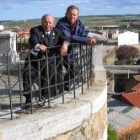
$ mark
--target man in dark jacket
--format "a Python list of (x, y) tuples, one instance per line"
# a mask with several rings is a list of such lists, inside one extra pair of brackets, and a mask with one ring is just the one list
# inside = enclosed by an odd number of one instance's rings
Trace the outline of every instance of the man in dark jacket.
[(96, 43), (96, 39), (91, 37), (88, 37), (89, 30), (88, 32), (88, 30), (82, 23), (78, 18), (79, 14), (79, 8), (73, 5), (68, 7), (66, 12), (66, 16), (62, 18), (57, 22), (56, 27), (59, 28), (66, 37), (68, 42), (71, 43), (80, 43), (90, 45), (94, 45)]
[[(92, 37), (88, 37), (88, 35), (89, 31), (87, 29), (81, 22), (78, 18), (79, 14), (79, 8), (73, 5), (68, 7), (66, 12), (66, 16), (62, 18), (57, 22), (56, 27), (56, 28), (60, 29), (65, 37), (66, 37), (69, 44), (72, 43), (81, 43), (87, 45), (93, 46), (96, 42), (96, 39)], [(65, 62), (64, 65), (67, 70), (68, 70), (68, 64), (69, 64), (68, 60), (69, 54), (72, 54), (74, 53), (71, 45), (64, 49), (67, 49), (65, 50), (68, 54), (64, 58)], [(74, 75), (74, 66), (72, 62), (70, 65), (70, 74), (65, 75), (65, 81), (70, 81), (68, 80), (73, 79)], [(68, 89), (72, 87), (74, 86), (72, 84), (71, 87), (68, 87)], [(64, 89), (68, 90), (67, 89), (67, 88)], [(70, 79), (69, 76), (69, 75), (70, 75)], [(65, 86), (67, 87), (67, 85)]]
[[(50, 92), (50, 96), (54, 96), (62, 92), (62, 84), (58, 84), (63, 81), (62, 80), (62, 75), (61, 56), (59, 55), (64, 55), (67, 53), (65, 48), (67, 48), (68, 44), (66, 41), (65, 37), (64, 37), (59, 29), (54, 28), (54, 19), (51, 15), (47, 14), (42, 17), (41, 24), (42, 25), (31, 28), (30, 33), (29, 43), (31, 48), (30, 58), (31, 60), (31, 74), (31, 78), (27, 78), (30, 76), (28, 71), (23, 72), (23, 85), (24, 91), (28, 93), (23, 95), (26, 97), (26, 103), (32, 102), (31, 101), (31, 95), (26, 91), (30, 91), (30, 85), (32, 85), (34, 81), (37, 77), (41, 79), (37, 81), (40, 81), (39, 85), (41, 85), (41, 92), (43, 97), (44, 95), (47, 99), (48, 97), (48, 91)], [(25, 68), (23, 69), (29, 69), (26, 67), (29, 67), (29, 61), (28, 63), (26, 58)], [(39, 73), (42, 76), (38, 77)], [(48, 60), (46, 60), (46, 57), (48, 57)], [(52, 87), (48, 88), (48, 85)]]

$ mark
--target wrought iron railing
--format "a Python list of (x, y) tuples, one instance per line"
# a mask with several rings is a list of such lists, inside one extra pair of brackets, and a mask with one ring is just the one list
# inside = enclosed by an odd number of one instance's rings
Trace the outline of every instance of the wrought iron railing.
[[(57, 49), (54, 47), (52, 47), (46, 51), (43, 55), (37, 59), (33, 52), (29, 50), (17, 52), (19, 56), (24, 56), (25, 60), (23, 61), (19, 61), (15, 63), (11, 62), (9, 58), (9, 53), (6, 52), (0, 55), (5, 58), (4, 63), (0, 63), (0, 118), (7, 115), (10, 115), (10, 118), (13, 119), (13, 115), (18, 112), (22, 113), (26, 110), (29, 110), (32, 114), (34, 108), (43, 107), (44, 105), (50, 107), (51, 105), (51, 101), (57, 98), (62, 98), (62, 103), (66, 102), (65, 101), (65, 95), (72, 90), (73, 94), (73, 98), (76, 98), (76, 89), (80, 87), (83, 94), (83, 87), (85, 83), (89, 87), (92, 83), (92, 79), (93, 75), (92, 70), (92, 47), (80, 45), (81, 44), (72, 44), (71, 46), (73, 51), (67, 54), (66, 56), (62, 56), (57, 53), (51, 54), (52, 50), (50, 49)], [(25, 97), (29, 99), (25, 101)], [(58, 51), (60, 46), (57, 46)], [(71, 84), (74, 85), (72, 88)]]

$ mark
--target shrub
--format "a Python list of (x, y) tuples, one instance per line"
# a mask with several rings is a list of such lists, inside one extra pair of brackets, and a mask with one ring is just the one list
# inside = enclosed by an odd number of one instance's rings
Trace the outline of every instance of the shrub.
[(140, 53), (139, 49), (132, 46), (123, 45), (119, 47), (116, 51), (116, 56), (117, 60), (116, 63), (120, 63), (121, 64), (120, 60), (121, 62), (122, 60), (122, 64), (132, 64), (135, 59), (139, 57), (140, 57)]

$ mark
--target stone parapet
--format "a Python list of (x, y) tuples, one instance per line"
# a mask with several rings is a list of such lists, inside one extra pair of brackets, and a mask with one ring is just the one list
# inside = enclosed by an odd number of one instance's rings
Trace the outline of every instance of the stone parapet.
[(97, 46), (93, 48), (93, 56), (92, 60), (93, 68), (94, 78), (94, 82), (106, 81), (106, 70), (104, 69), (103, 60), (103, 50), (102, 50), (104, 46), (102, 45), (95, 45)]
[(106, 140), (107, 138), (107, 105), (106, 107), (107, 99), (107, 87), (106, 83), (105, 83), (97, 82), (99, 83), (95, 83), (89, 88), (91, 89), (85, 89), (85, 90), (84, 94), (80, 95), (75, 99), (71, 100), (71, 101), (64, 104), (58, 102), (49, 109), (45, 108), (43, 108), (35, 112), (34, 114), (24, 115), (21, 118), (7, 121), (0, 121), (0, 139), (3, 140), (16, 140), (14, 139), (26, 140), (30, 139), (31, 140), (80, 140)]

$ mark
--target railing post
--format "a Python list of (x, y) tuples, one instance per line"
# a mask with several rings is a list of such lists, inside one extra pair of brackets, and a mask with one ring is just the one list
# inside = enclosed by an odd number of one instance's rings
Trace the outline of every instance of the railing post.
[(21, 106), (23, 106), (22, 95), (22, 86), (21, 81), (22, 77), (21, 79), (22, 76), (21, 71), (20, 63), (18, 63), (18, 75), (19, 87), (20, 98)]
[(49, 80), (50, 80), (49, 76), (50, 78), (49, 73), (49, 66), (48, 68), (49, 64), (48, 51), (46, 51), (46, 59), (45, 57), (46, 61), (46, 73), (47, 83), (48, 97), (48, 106), (50, 109), (50, 83)]
[(81, 78), (80, 76), (82, 85), (81, 87), (82, 89), (82, 95), (84, 92), (83, 83), (84, 85), (83, 78), (83, 68), (82, 61), (83, 57), (82, 50), (82, 45), (80, 43), (80, 61), (81, 73)]
[(91, 52), (92, 52), (90, 56), (90, 87), (92, 84), (93, 79), (92, 81), (93, 75), (93, 67), (92, 62), (93, 64), (92, 60), (93, 62), (92, 56), (93, 58), (93, 48), (91, 46)]
[(104, 46), (100, 45), (96, 45), (95, 47), (94, 45), (93, 52), (93, 62), (92, 60), (93, 64), (93, 68), (94, 78), (94, 82), (105, 81), (106, 81), (106, 70), (104, 69), (103, 62), (102, 54), (102, 50)]
[(11, 85), (11, 81), (10, 74), (11, 76), (10, 71), (10, 66), (9, 57), (9, 53), (7, 53), (7, 64), (8, 78), (8, 89), (10, 102), (11, 118), (12, 121), (13, 117), (13, 112), (12, 99), (12, 92)]
[(32, 62), (30, 55), (31, 55), (30, 51), (28, 56), (29, 68), (29, 83), (30, 91), (29, 90), (30, 94), (31, 108), (31, 115), (33, 112), (33, 108), (32, 95), (32, 85), (31, 72), (32, 74), (31, 67), (31, 60)]

